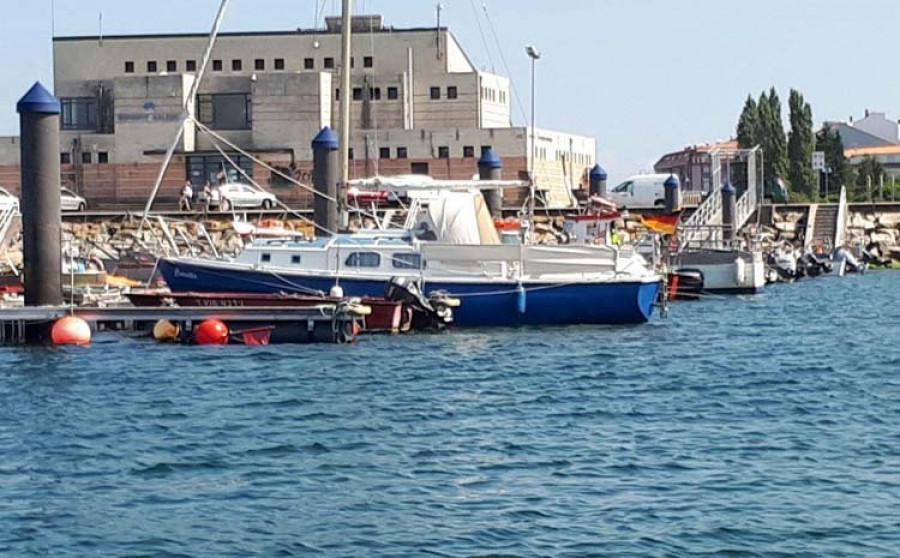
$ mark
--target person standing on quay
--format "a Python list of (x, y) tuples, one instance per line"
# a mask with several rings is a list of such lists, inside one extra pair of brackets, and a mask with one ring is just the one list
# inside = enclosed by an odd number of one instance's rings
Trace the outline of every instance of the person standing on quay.
[(203, 211), (204, 218), (206, 217), (210, 211), (212, 202), (212, 191), (211, 186), (209, 180), (207, 180), (204, 185), (202, 193)]
[(193, 194), (193, 190), (192, 185), (190, 180), (187, 180), (181, 191), (181, 195), (179, 201), (179, 211), (191, 211), (191, 202)]

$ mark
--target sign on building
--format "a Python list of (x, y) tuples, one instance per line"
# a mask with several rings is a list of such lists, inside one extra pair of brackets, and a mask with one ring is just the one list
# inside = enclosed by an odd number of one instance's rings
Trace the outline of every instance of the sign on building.
[(826, 167), (825, 162), (825, 153), (821, 151), (815, 151), (812, 156), (812, 166), (813, 170), (820, 171), (824, 171)]

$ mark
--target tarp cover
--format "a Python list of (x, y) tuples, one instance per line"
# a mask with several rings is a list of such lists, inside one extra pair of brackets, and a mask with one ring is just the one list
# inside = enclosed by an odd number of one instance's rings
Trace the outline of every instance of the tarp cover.
[(420, 226), (429, 226), (436, 235), (439, 242), (447, 244), (491, 245), (500, 244), (500, 240), (489, 211), (483, 197), (480, 192), (459, 192), (443, 191), (428, 207), (426, 219)]

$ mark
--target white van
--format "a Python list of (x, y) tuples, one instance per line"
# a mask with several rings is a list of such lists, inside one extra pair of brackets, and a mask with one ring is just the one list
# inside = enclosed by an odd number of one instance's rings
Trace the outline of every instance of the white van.
[(636, 208), (659, 207), (665, 205), (665, 189), (664, 184), (671, 174), (646, 174), (633, 176), (607, 192), (607, 198), (622, 208)]

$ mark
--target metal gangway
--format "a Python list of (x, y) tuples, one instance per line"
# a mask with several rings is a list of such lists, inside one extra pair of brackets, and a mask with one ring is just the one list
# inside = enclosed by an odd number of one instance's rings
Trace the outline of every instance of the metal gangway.
[(722, 204), (723, 170), (730, 176), (732, 162), (746, 163), (746, 191), (737, 199), (735, 215), (735, 232), (741, 229), (756, 212), (762, 197), (762, 174), (763, 166), (761, 147), (751, 149), (740, 149), (734, 150), (718, 149), (709, 153), (710, 161), (711, 190), (705, 200), (681, 226), (682, 233), (681, 242), (682, 247), (701, 245), (720, 245), (724, 240), (724, 230), (722, 218)]

